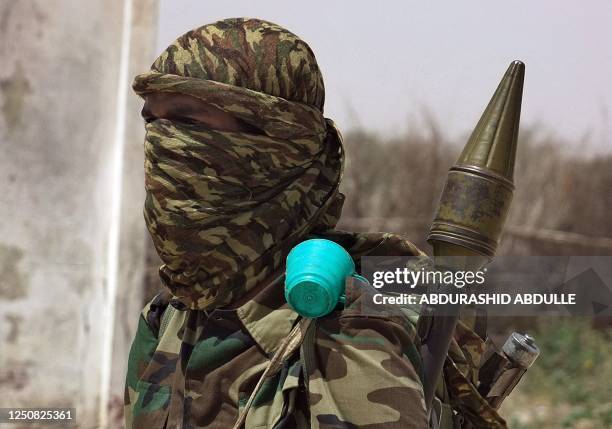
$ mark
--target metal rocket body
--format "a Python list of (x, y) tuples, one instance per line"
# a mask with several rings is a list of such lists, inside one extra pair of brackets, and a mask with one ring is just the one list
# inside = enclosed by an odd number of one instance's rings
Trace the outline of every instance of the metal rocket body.
[(431, 226), (428, 241), (434, 246), (434, 255), (439, 256), (455, 255), (472, 256), (480, 255), (485, 262), (494, 256), (509, 209), (513, 191), (513, 175), (521, 107), (525, 65), (519, 61), (514, 61), (509, 67), (462, 152), (457, 162), (450, 170), (441, 198), (437, 214)]
[[(479, 269), (494, 257), (509, 210), (513, 192), (513, 175), (522, 97), (525, 66), (521, 61), (514, 61), (510, 65), (455, 165), (450, 169), (435, 218), (431, 226), (428, 241), (432, 244), (435, 264), (445, 269), (470, 270)], [(423, 339), (421, 354), (423, 361), (425, 403), (430, 413), (431, 406), (442, 368), (460, 312), (460, 306), (425, 308), (419, 322), (419, 330)]]

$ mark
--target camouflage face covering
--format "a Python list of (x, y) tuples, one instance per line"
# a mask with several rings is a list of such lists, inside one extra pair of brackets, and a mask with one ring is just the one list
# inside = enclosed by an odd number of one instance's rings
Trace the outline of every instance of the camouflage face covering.
[(161, 278), (176, 296), (192, 309), (204, 309), (225, 304), (255, 286), (282, 264), (290, 248), (312, 231), (332, 228), (338, 220), (342, 199), (338, 191), (343, 162), (341, 139), (332, 122), (323, 117), (324, 86), (316, 61), (309, 47), (295, 35), (271, 23), (253, 19), (230, 19), (205, 26), (184, 35), (162, 53), (149, 72), (136, 77), (133, 88), (141, 96), (160, 92), (186, 94), (202, 100), (261, 130), (262, 134), (217, 131), (158, 118), (147, 124), (145, 146), (146, 199), (144, 212), (146, 223), (164, 265), (160, 269)]

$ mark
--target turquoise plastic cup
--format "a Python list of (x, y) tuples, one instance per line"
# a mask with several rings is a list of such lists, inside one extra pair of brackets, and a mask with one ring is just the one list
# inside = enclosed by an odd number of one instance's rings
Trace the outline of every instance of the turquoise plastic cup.
[(337, 304), (343, 300), (345, 288), (344, 284), (347, 276), (355, 275), (355, 265), (349, 253), (340, 245), (332, 241), (324, 239), (311, 239), (300, 243), (291, 250), (286, 261), (285, 288), (285, 297), (290, 306), (299, 314), (308, 318), (315, 318), (324, 316), (333, 311)]

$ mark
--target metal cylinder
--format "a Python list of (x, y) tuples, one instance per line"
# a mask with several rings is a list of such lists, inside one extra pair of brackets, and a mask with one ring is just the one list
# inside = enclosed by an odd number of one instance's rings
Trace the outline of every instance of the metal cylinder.
[(479, 384), (478, 388), (479, 392), (493, 408), (498, 409), (507, 396), (511, 393), (528, 369), (534, 362), (540, 354), (540, 350), (532, 337), (528, 335), (513, 332), (508, 338), (502, 347), (501, 353), (497, 352), (491, 354), (481, 367), (479, 373)]
[(432, 224), (428, 241), (442, 241), (468, 248), (477, 253), (492, 259), (495, 253), (510, 206), (514, 187), (511, 181), (488, 170), (474, 166), (468, 166), (456, 165), (450, 170), (440, 202), (438, 214)]
[(530, 367), (540, 354), (540, 350), (532, 337), (526, 334), (522, 334), (515, 332), (513, 332), (503, 345), (502, 350), (509, 359), (516, 364), (526, 369)]

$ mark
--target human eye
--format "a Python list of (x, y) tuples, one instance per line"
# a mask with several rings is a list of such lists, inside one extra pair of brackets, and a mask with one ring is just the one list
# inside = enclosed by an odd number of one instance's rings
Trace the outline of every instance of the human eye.
[(206, 124), (196, 119), (188, 117), (186, 117), (182, 118), (176, 119), (176, 122), (179, 122), (184, 124), (193, 125), (206, 126)]

